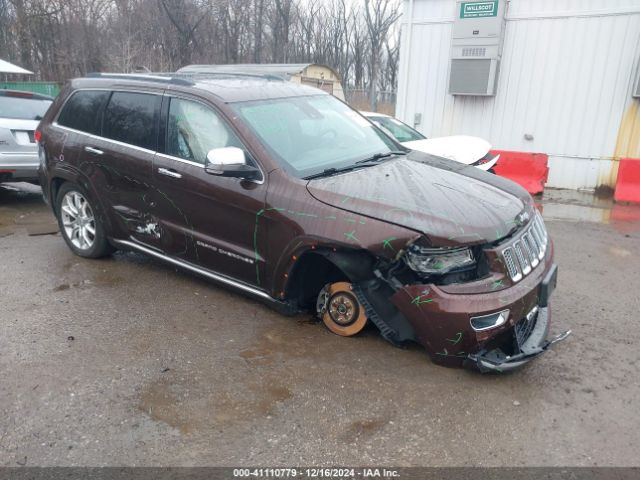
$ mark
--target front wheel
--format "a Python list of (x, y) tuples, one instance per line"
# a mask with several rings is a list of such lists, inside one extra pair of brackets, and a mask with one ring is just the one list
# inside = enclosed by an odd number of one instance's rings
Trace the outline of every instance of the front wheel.
[(327, 328), (334, 333), (341, 336), (353, 336), (363, 330), (367, 322), (367, 319), (364, 308), (357, 299), (352, 290), (352, 285), (347, 282), (337, 282), (328, 285), (323, 288), (318, 297), (317, 308), (318, 312)]
[(96, 207), (89, 201), (88, 196), (81, 187), (70, 183), (64, 183), (57, 194), (56, 209), (60, 231), (70, 249), (77, 255), (89, 258), (98, 258), (110, 254), (113, 250), (106, 237), (103, 225), (96, 213)]

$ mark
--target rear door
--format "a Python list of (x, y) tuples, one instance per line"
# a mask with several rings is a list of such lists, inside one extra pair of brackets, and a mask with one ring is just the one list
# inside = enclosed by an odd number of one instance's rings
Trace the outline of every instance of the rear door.
[(154, 213), (154, 205), (153, 201), (155, 190), (152, 183), (153, 159), (157, 149), (158, 121), (162, 97), (162, 93), (115, 90), (111, 93), (100, 120), (101, 126), (99, 136), (93, 135), (86, 139), (82, 153), (85, 162), (93, 166), (91, 178), (108, 209), (114, 226), (114, 235), (120, 238), (132, 240), (158, 249), (160, 237), (157, 218)]
[[(97, 178), (94, 174), (97, 166), (91, 163), (95, 159), (85, 155), (84, 148), (91, 137), (100, 133), (100, 125), (99, 116), (110, 95), (109, 90), (78, 90), (71, 94), (64, 104), (60, 112), (54, 122), (44, 146), (48, 156), (58, 162), (58, 168), (70, 170), (74, 167), (78, 169), (90, 183), (95, 192)], [(105, 210), (107, 208), (99, 196), (97, 199)]]
[(157, 203), (160, 211), (161, 230), (165, 240), (165, 246), (174, 256), (249, 284), (256, 284), (256, 254), (254, 248), (254, 233), (257, 213), (263, 208), (266, 195), (266, 185), (263, 180), (257, 182), (208, 174), (204, 169), (206, 155), (210, 149), (232, 146), (247, 150), (221, 114), (211, 106), (197, 99), (166, 95), (163, 105), (161, 123), (161, 137), (165, 147), (156, 157), (154, 165), (154, 183), (158, 189)]

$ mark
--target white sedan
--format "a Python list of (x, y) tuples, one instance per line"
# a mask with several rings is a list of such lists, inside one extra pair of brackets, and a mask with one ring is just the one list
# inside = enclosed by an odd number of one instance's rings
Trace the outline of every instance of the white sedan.
[(381, 113), (365, 112), (359, 112), (372, 122), (407, 148), (450, 159), (488, 171), (497, 163), (500, 155), (495, 155), (490, 152), (492, 146), (489, 142), (477, 137), (459, 135), (435, 138), (429, 139), (411, 127), (392, 117)]

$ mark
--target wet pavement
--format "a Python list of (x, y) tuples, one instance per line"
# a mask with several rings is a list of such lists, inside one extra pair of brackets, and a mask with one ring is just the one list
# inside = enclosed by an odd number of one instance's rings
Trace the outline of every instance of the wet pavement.
[(639, 465), (637, 447), (640, 443), (640, 399), (639, 365), (640, 258), (640, 207), (620, 205), (589, 195), (558, 191), (548, 192), (542, 204), (560, 268), (559, 286), (553, 297), (553, 333), (573, 329), (572, 337), (517, 373), (493, 377), (433, 365), (421, 348), (397, 349), (385, 342), (372, 328), (356, 338), (338, 338), (308, 316), (284, 317), (258, 303), (135, 253), (119, 253), (105, 260), (86, 260), (72, 255), (59, 234), (48, 234), (54, 222), (36, 187), (22, 184), (0, 188), (0, 466), (35, 465), (380, 465), (402, 466)]

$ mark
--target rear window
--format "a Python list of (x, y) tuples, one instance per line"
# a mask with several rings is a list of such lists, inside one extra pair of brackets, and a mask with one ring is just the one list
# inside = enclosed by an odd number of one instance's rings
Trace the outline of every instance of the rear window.
[(76, 91), (69, 99), (64, 106), (56, 122), (60, 125), (93, 134), (99, 134), (99, 127), (97, 119), (99, 111), (109, 95), (109, 91)]
[(28, 98), (17, 96), (12, 96), (0, 95), (0, 118), (6, 118), (26, 120), (41, 120), (52, 102), (52, 100)]
[(157, 119), (159, 111), (161, 97), (157, 95), (123, 92), (114, 92), (105, 110), (103, 123), (102, 136), (115, 140), (151, 150), (156, 150), (157, 137), (156, 130)]

